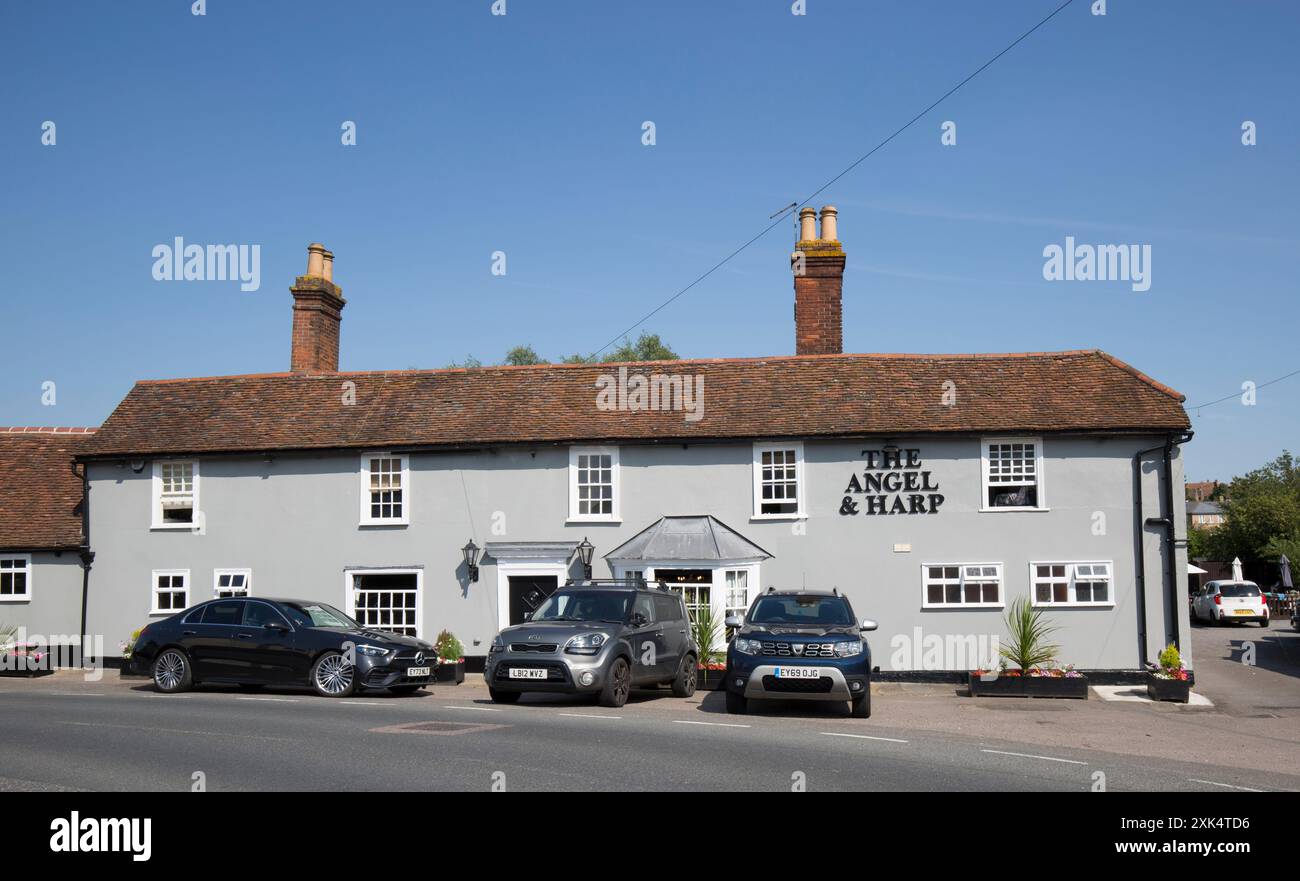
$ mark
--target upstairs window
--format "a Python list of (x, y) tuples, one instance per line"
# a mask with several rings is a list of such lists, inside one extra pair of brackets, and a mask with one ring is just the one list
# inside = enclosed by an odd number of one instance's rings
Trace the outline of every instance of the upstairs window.
[(570, 449), (569, 484), (570, 490), (569, 521), (617, 521), (619, 517), (619, 449), (615, 447), (575, 447)]
[(199, 463), (195, 461), (161, 461), (154, 463), (153, 478), (153, 497), (152, 528), (196, 528), (199, 524)]
[(1108, 562), (1087, 562), (1065, 563), (1042, 562), (1031, 564), (1034, 604), (1040, 606), (1113, 606), (1112, 564)]
[(22, 602), (31, 600), (31, 557), (27, 555), (0, 556), (0, 602)]
[(360, 475), (362, 483), (360, 521), (362, 525), (409, 525), (409, 456), (382, 453), (378, 454), (368, 454), (362, 457)]
[(156, 614), (171, 614), (185, 609), (188, 605), (189, 570), (154, 570), (153, 575), (152, 612)]
[(985, 440), (982, 459), (983, 473), (983, 506), (985, 510), (1026, 509), (1040, 509), (1044, 508), (1042, 486), (1042, 444), (1040, 438), (1000, 438)]
[(804, 486), (803, 447), (801, 443), (783, 444), (755, 444), (754, 449), (753, 478), (754, 484), (754, 518), (790, 519), (804, 517), (803, 499), (805, 492)]

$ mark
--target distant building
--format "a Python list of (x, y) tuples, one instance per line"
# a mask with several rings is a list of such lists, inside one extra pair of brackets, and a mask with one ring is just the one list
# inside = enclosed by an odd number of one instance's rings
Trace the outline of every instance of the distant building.
[(1222, 508), (1218, 503), (1210, 501), (1187, 501), (1187, 510), (1189, 527), (1194, 528), (1214, 529), (1220, 526), (1225, 522), (1226, 518)]
[(1193, 501), (1198, 502), (1208, 501), (1218, 487), (1222, 485), (1219, 481), (1200, 481), (1186, 483), (1186, 498), (1189, 502)]

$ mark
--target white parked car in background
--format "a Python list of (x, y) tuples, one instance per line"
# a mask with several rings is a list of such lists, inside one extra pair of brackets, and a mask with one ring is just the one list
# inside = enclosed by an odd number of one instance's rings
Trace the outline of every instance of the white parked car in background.
[(1255, 583), (1244, 581), (1213, 581), (1206, 584), (1195, 598), (1192, 605), (1193, 616), (1202, 621), (1221, 624), (1230, 621), (1257, 622), (1263, 627), (1269, 627), (1269, 608), (1261, 590)]

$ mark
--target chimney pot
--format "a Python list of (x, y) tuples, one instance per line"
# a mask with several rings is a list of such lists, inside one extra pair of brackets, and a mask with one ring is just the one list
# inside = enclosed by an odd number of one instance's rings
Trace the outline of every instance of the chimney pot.
[(828, 241), (838, 241), (837, 224), (837, 209), (833, 206), (827, 205), (822, 208), (821, 213), (821, 234), (820, 239)]
[(324, 255), (327, 253), (325, 247), (319, 243), (311, 243), (308, 248), (309, 255), (306, 274), (308, 277), (319, 278), (324, 277)]
[(332, 273), (334, 254), (327, 250), (322, 254), (323, 260), (322, 277), (327, 281), (332, 281)]
[(811, 241), (817, 239), (816, 230), (816, 209), (810, 206), (801, 209), (799, 214), (800, 224), (800, 241)]

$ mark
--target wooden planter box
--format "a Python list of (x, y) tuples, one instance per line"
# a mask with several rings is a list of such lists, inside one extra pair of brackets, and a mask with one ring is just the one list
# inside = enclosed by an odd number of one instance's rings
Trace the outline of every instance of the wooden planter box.
[(1185, 703), (1189, 703), (1190, 682), (1186, 680), (1163, 679), (1148, 673), (1147, 678), (1147, 693), (1149, 698), (1154, 701), (1167, 701)]
[(971, 697), (1019, 697), (1069, 699), (1088, 699), (1088, 681), (1086, 677), (1033, 677), (1000, 675), (995, 679), (986, 681), (972, 672), (967, 679)]
[(702, 668), (697, 668), (697, 691), (719, 691), (723, 690), (725, 681), (725, 670), (706, 670)]
[(0, 675), (30, 677), (53, 674), (52, 654), (45, 654), (38, 658), (24, 654), (6, 654), (0, 667)]
[(464, 683), (465, 673), (465, 662), (462, 658), (455, 662), (439, 664), (434, 671), (434, 682), (440, 684), (458, 685)]

